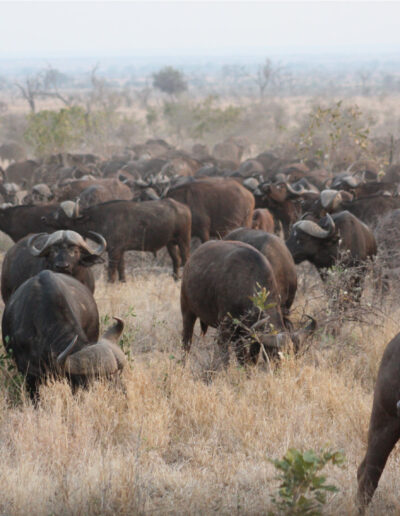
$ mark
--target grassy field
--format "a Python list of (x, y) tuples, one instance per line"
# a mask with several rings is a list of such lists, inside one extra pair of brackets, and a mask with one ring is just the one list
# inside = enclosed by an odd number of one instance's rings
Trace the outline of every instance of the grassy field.
[[(123, 376), (123, 387), (101, 381), (74, 396), (66, 383), (58, 382), (42, 388), (40, 405), (36, 410), (25, 396), (17, 404), (6, 362), (2, 361), (0, 403), (0, 513), (12, 515), (89, 514), (262, 514), (272, 508), (270, 497), (277, 489), (276, 472), (268, 459), (282, 457), (289, 447), (342, 450), (347, 455), (344, 468), (327, 468), (329, 481), (341, 490), (328, 500), (326, 514), (355, 514), (356, 470), (364, 454), (375, 377), (384, 346), (400, 329), (400, 309), (376, 306), (371, 283), (363, 298), (363, 322), (344, 322), (335, 338), (327, 335), (322, 327), (302, 357), (286, 357), (279, 367), (269, 372), (263, 368), (239, 369), (232, 356), (228, 371), (219, 368), (218, 353), (213, 344), (213, 330), (204, 338), (197, 327), (190, 360), (184, 367), (179, 363), (181, 322), (179, 304), (179, 284), (172, 280), (168, 269), (156, 267), (150, 258), (140, 272), (132, 276), (126, 284), (108, 285), (101, 276), (95, 294), (104, 327), (112, 315), (122, 316), (127, 324), (122, 344), (132, 359)], [(398, 500), (400, 455), (396, 448), (389, 460), (370, 510), (370, 515), (400, 514), (400, 504)], [(294, 317), (298, 318), (303, 309), (323, 320), (327, 301), (318, 277), (302, 266)], [(368, 302), (373, 306), (368, 314)]]

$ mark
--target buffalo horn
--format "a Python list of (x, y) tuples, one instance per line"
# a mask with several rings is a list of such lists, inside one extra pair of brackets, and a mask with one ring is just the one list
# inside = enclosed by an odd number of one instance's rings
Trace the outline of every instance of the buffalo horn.
[(291, 344), (291, 338), (288, 332), (282, 332), (275, 335), (267, 334), (269, 335), (262, 335), (260, 338), (260, 342), (267, 348), (280, 350), (287, 345)]
[(322, 207), (325, 209), (335, 209), (339, 205), (342, 200), (342, 197), (340, 192), (336, 190), (329, 189), (327, 190), (323, 190), (320, 195), (321, 203)]
[(60, 206), (68, 218), (74, 218), (79, 210), (76, 205), (77, 203), (73, 201), (68, 200), (61, 203)]
[(255, 330), (269, 321), (270, 318), (268, 317), (264, 317), (266, 318), (261, 319), (254, 323), (251, 327), (252, 330)]
[(91, 254), (97, 255), (99, 256), (105, 251), (107, 246), (107, 242), (106, 241), (102, 235), (96, 232), (92, 231), (88, 231), (88, 235), (89, 234), (91, 239), (99, 243), (98, 249), (92, 250), (89, 249)]
[(57, 360), (59, 367), (64, 367), (66, 360), (68, 357), (72, 352), (76, 346), (77, 341), (78, 339), (78, 335), (76, 335), (72, 340), (65, 350), (58, 355)]
[(293, 195), (300, 196), (307, 192), (307, 191), (302, 184), (301, 186), (301, 189), (299, 190), (294, 189), (290, 184), (286, 182), (285, 184), (288, 191)]
[[(40, 256), (43, 250), (44, 245), (41, 249), (37, 248), (34, 244), (34, 243), (38, 238), (49, 234), (45, 233), (38, 233), (33, 235), (28, 239), (27, 246), (30, 252), (33, 256)], [(46, 239), (44, 246), (45, 245), (47, 241)]]
[(145, 190), (146, 195), (152, 200), (159, 200), (160, 198), (154, 189), (155, 188), (149, 187), (145, 189)]
[(329, 228), (326, 230), (322, 228), (316, 223), (312, 221), (308, 220), (303, 220), (299, 221), (293, 225), (293, 228), (296, 228), (311, 236), (322, 239), (327, 238), (332, 235), (335, 229), (335, 224), (331, 216), (328, 213), (327, 217), (329, 225)]
[(101, 255), (105, 250), (107, 245), (105, 240), (100, 234), (93, 231), (87, 231), (91, 239), (98, 243), (99, 243), (99, 247), (95, 250), (90, 249), (89, 245), (88, 245), (80, 234), (74, 231), (68, 230), (63, 230), (63, 240), (69, 243), (80, 247), (87, 252), (92, 255)]

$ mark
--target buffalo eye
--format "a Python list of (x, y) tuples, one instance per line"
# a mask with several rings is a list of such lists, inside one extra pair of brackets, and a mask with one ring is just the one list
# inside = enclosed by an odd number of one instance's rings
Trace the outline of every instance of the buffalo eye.
[(79, 250), (77, 246), (69, 246), (68, 249), (68, 254), (71, 256), (79, 257)]

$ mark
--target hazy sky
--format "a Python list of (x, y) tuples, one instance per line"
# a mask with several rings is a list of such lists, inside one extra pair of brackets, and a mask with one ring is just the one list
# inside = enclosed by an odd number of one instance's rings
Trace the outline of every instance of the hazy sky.
[(185, 2), (74, 2), (0, 2), (0, 57), (81, 57), (102, 56), (106, 57), (156, 54), (160, 55), (211, 54), (266, 54), (270, 52), (282, 53), (363, 52), (400, 51), (400, 3), (392, 2)]

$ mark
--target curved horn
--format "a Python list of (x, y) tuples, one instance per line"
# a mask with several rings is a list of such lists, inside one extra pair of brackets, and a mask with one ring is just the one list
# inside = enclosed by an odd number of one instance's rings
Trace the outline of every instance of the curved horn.
[(346, 176), (344, 177), (343, 177), (342, 181), (348, 185), (350, 187), (357, 187), (360, 183), (360, 181), (356, 181), (356, 179), (352, 176)]
[(30, 237), (27, 242), (27, 246), (30, 252), (33, 256), (41, 256), (46, 247), (47, 239), (44, 243), (43, 247), (40, 249), (35, 246), (34, 243), (38, 238), (45, 235), (49, 236), (48, 233), (42, 232), (44, 233), (41, 233), (35, 234)]
[(252, 330), (255, 330), (266, 323), (270, 320), (270, 317), (266, 317), (262, 319), (261, 319), (254, 323), (251, 327)]
[(80, 197), (78, 197), (75, 203), (74, 217), (74, 218), (78, 218), (79, 217), (80, 209)]
[(303, 220), (296, 222), (293, 226), (293, 228), (296, 228), (311, 236), (318, 238), (324, 239), (330, 237), (336, 227), (333, 220), (328, 213), (327, 217), (328, 217), (329, 227), (326, 231), (318, 224), (309, 220)]
[(296, 342), (296, 351), (298, 351), (302, 342), (302, 338), (303, 336), (303, 340), (307, 335), (312, 335), (315, 331), (317, 328), (317, 324), (316, 320), (312, 317), (306, 314), (306, 317), (310, 319), (311, 322), (305, 327), (295, 332), (291, 335), (294, 342)]
[(321, 203), (322, 207), (325, 209), (335, 209), (340, 204), (343, 199), (342, 200), (341, 192), (334, 190), (329, 189), (327, 190), (323, 190), (320, 195)]
[(107, 245), (105, 239), (101, 235), (97, 233), (92, 231), (88, 231), (88, 235), (93, 235), (92, 240), (100, 244), (96, 250), (92, 250), (80, 234), (74, 231), (70, 230), (64, 230), (62, 235), (63, 239), (72, 244), (80, 247), (92, 255), (101, 255), (105, 250)]
[(144, 190), (144, 191), (148, 197), (152, 200), (160, 200), (160, 198), (152, 187), (149, 187)]
[(124, 321), (121, 319), (117, 317), (113, 317), (116, 321), (116, 323), (110, 328), (105, 332), (102, 338), (108, 340), (112, 342), (117, 343), (123, 331), (124, 327)]
[(107, 247), (107, 243), (104, 237), (100, 234), (96, 232), (92, 231), (88, 231), (88, 235), (92, 235), (92, 240), (93, 240), (99, 244), (98, 248), (93, 251), (91, 251), (91, 254), (99, 255), (99, 256), (104, 253)]
[(64, 211), (65, 215), (69, 218), (74, 218), (74, 217), (76, 210), (76, 203), (73, 201), (68, 200), (61, 203), (60, 204), (60, 208)]
[(317, 328), (317, 323), (316, 319), (311, 316), (307, 314), (305, 314), (308, 319), (310, 319), (310, 322), (302, 331), (309, 333), (314, 333)]
[(320, 226), (322, 220), (325, 227), (325, 220), (323, 219), (326, 219), (327, 225), (328, 236), (332, 236), (334, 233), (336, 228), (335, 223), (330, 214), (328, 212), (324, 218), (319, 221)]
[(72, 352), (76, 346), (78, 338), (77, 334), (72, 340), (65, 350), (58, 355), (57, 359), (57, 363), (59, 367), (63, 368), (68, 357)]
[(293, 195), (299, 196), (303, 194), (307, 191), (304, 187), (305, 186), (301, 185), (301, 190), (295, 190), (289, 183), (285, 183), (286, 185), (287, 190)]

